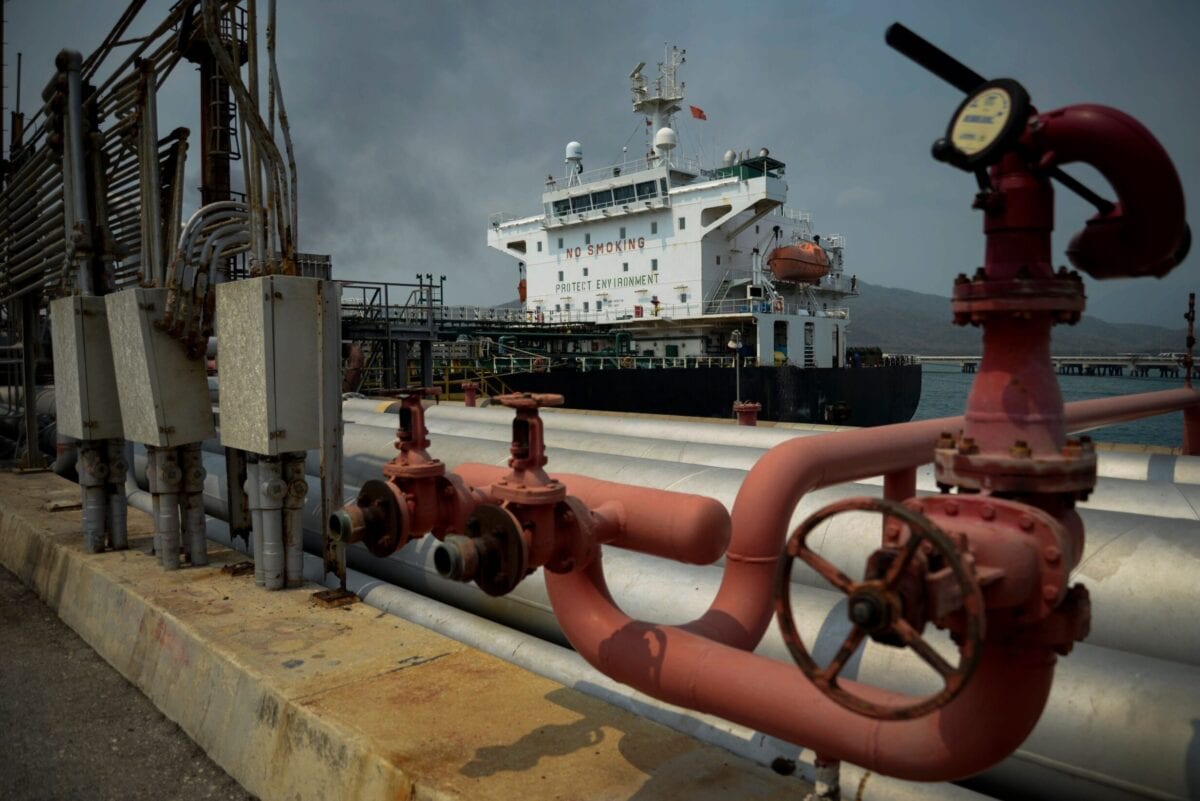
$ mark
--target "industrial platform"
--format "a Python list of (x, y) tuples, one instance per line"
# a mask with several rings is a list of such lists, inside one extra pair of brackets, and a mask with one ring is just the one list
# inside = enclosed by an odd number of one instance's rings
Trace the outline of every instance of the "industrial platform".
[(360, 604), (331, 609), (313, 607), (314, 586), (267, 594), (254, 587), (253, 575), (234, 575), (222, 569), (241, 560), (241, 554), (212, 544), (209, 567), (164, 572), (148, 553), (153, 529), (148, 515), (129, 510), (130, 550), (89, 555), (82, 550), (77, 486), (49, 473), (0, 474), (0, 561), (32, 587), (60, 617), (249, 791), (263, 799), (640, 799), (802, 799), (808, 787), (795, 777), (785, 777), (412, 624)]

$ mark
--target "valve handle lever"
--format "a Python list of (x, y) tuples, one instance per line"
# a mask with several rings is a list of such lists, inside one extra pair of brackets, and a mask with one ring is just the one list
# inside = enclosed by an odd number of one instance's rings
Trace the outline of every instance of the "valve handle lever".
[(885, 35), (885, 40), (888, 45), (935, 75), (968, 95), (986, 81), (982, 76), (899, 22), (889, 25)]

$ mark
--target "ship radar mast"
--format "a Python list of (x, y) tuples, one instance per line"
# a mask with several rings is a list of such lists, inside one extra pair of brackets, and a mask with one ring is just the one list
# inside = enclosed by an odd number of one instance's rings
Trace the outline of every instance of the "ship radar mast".
[[(667, 158), (672, 145), (661, 147), (663, 141), (676, 141), (674, 132), (670, 130), (673, 114), (681, 110), (685, 83), (676, 81), (679, 66), (686, 62), (686, 50), (671, 46), (665, 52), (664, 60), (658, 63), (658, 76), (654, 81), (652, 96), (647, 79), (642, 71), (645, 66), (644, 62), (639, 63), (630, 74), (634, 112), (650, 119), (652, 129), (655, 133), (655, 155), (663, 159)], [(665, 128), (670, 131), (669, 135), (660, 136)]]

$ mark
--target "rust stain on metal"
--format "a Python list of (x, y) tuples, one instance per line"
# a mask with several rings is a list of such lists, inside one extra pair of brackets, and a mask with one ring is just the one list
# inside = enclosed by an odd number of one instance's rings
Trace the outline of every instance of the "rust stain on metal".
[(312, 600), (315, 605), (325, 608), (335, 608), (342, 607), (359, 602), (358, 595), (343, 589), (329, 589), (312, 593)]
[(223, 573), (235, 577), (250, 575), (254, 573), (254, 566), (252, 562), (246, 561), (241, 561), (222, 566), (221, 571)]

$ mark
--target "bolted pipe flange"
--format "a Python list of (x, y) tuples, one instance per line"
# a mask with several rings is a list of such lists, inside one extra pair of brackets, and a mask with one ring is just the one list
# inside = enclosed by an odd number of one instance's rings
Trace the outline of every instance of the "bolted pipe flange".
[(341, 510), (334, 512), (329, 521), (329, 538), (336, 542), (347, 544), (361, 541), (374, 556), (384, 558), (392, 554), (407, 542), (411, 531), (408, 507), (404, 494), (390, 482), (371, 480), (364, 483), (358, 496)]
[(979, 453), (978, 448), (964, 437), (955, 448), (939, 448), (934, 451), (935, 479), (939, 484), (952, 485), (969, 490), (985, 490), (993, 492), (1035, 494), (1071, 493), (1085, 495), (1093, 489), (1096, 481), (1096, 455), (1093, 445), (1074, 442), (1066, 446), (1061, 453), (1032, 455), (1024, 441), (1016, 441), (1007, 453)]
[(977, 275), (976, 281), (954, 284), (952, 305), (955, 325), (977, 325), (991, 317), (1010, 317), (1015, 313), (1049, 314), (1055, 322), (1077, 323), (1085, 306), (1084, 288), (1079, 273), (1072, 272), (1049, 278), (1016, 278), (1008, 280), (996, 280)]
[(464, 582), (473, 581), (486, 593), (493, 596), (502, 596), (513, 590), (528, 573), (528, 535), (520, 521), (506, 507), (490, 504), (482, 504), (475, 508), (467, 522), (466, 536), (456, 535), (447, 536), (434, 553), (435, 566), (443, 577)]

